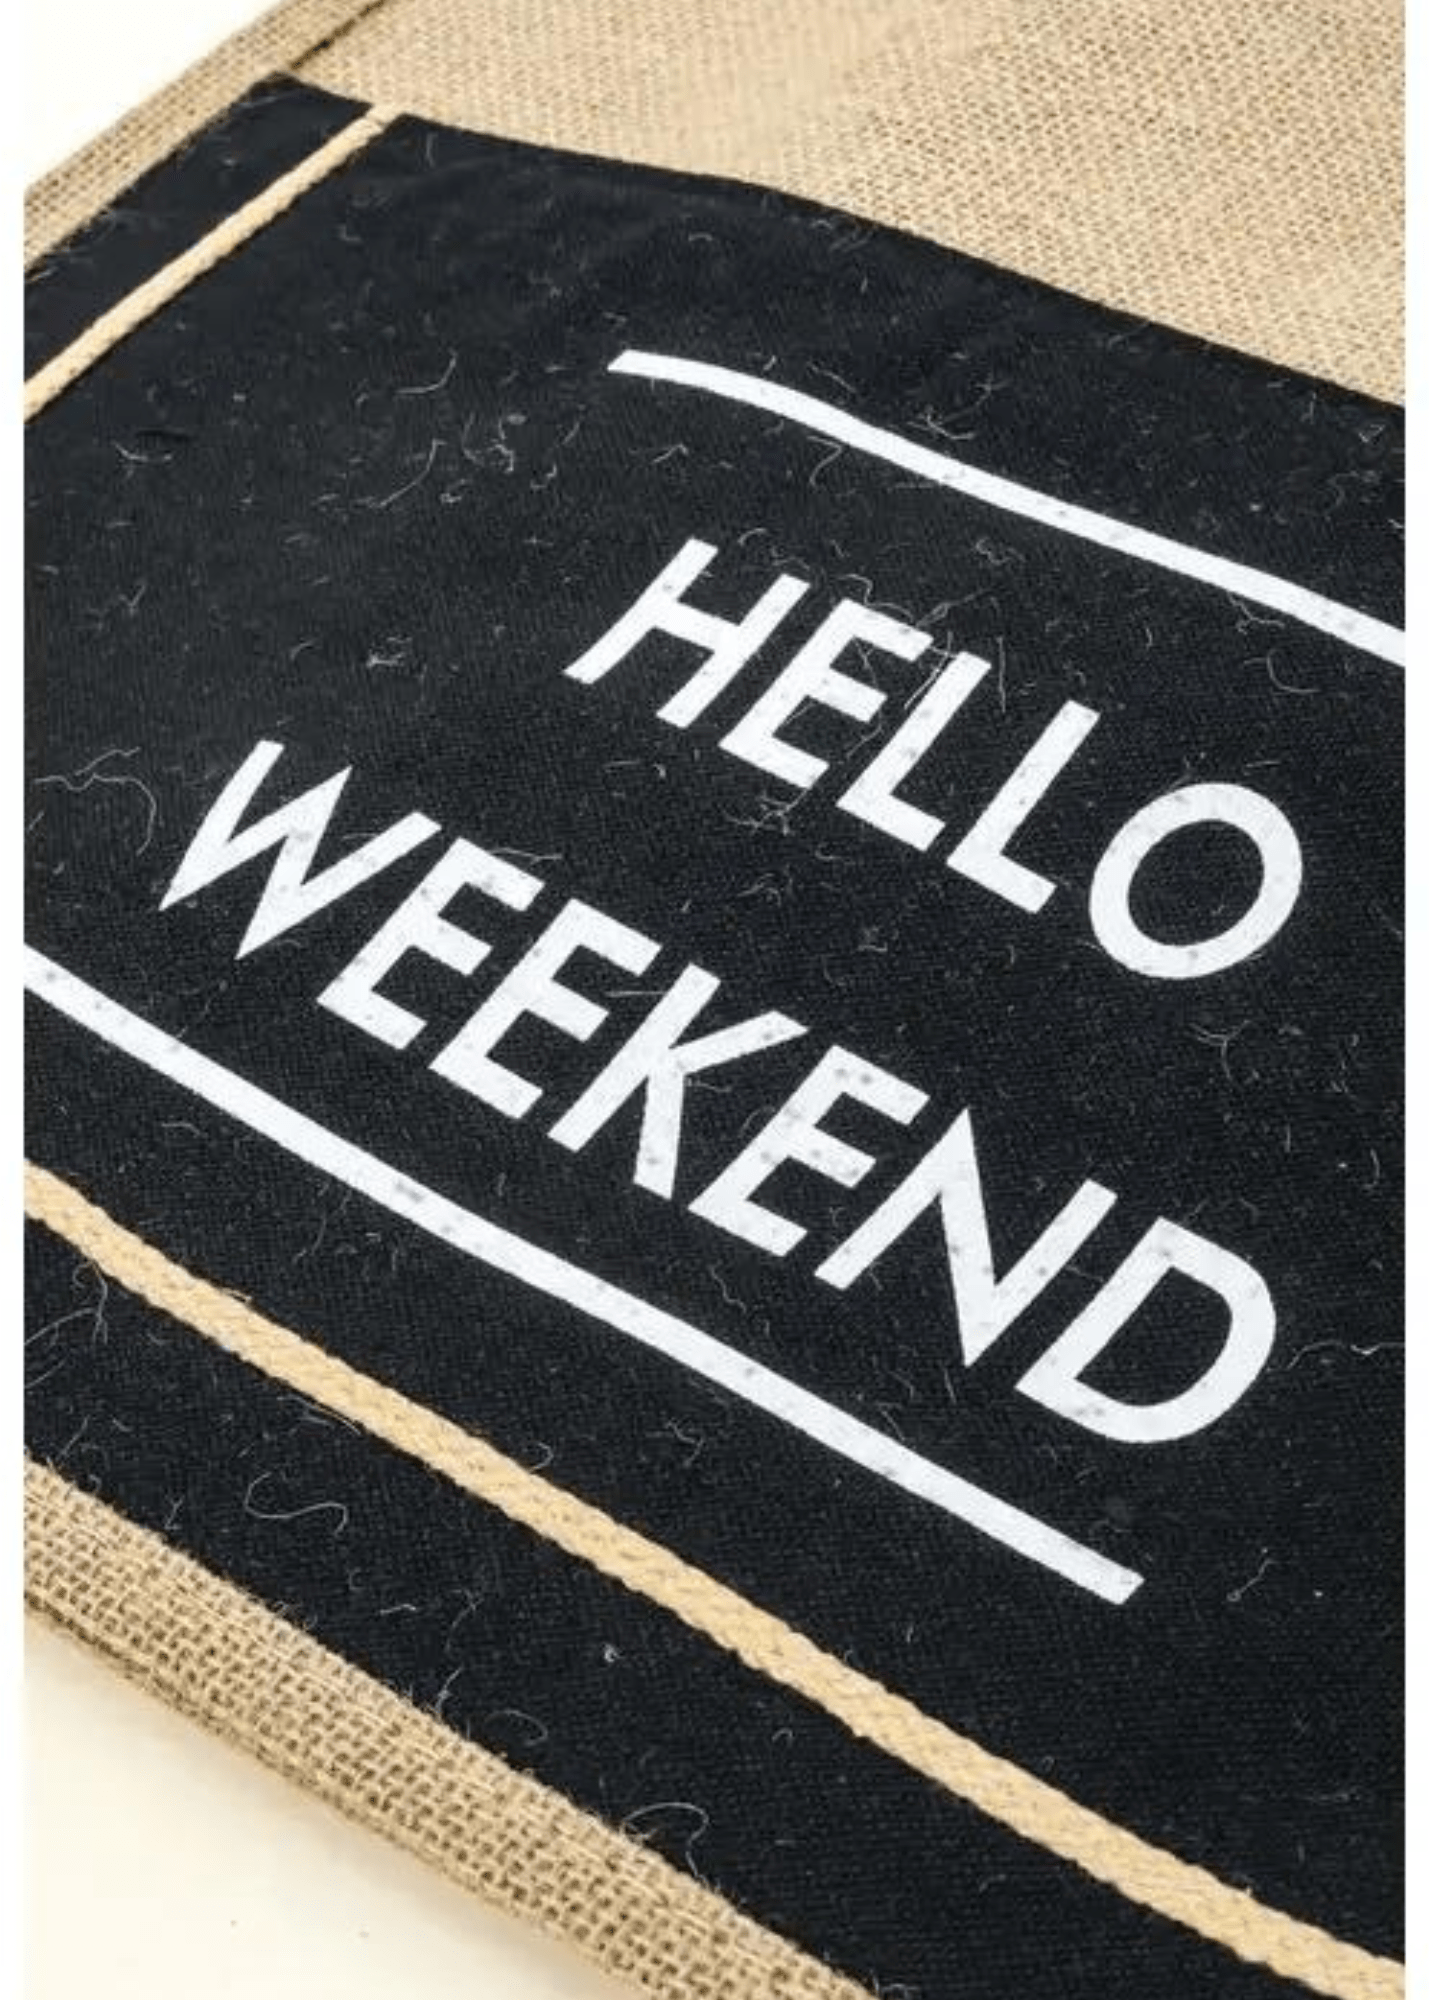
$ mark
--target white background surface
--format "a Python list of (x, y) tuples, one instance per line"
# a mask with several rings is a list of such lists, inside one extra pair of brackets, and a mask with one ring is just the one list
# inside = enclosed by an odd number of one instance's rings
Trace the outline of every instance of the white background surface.
[[(129, 1685), (80, 1648), (31, 1621), (25, 1642), (25, 1846), (26, 2000), (399, 2000), (460, 1993), (464, 2000), (611, 2000), (623, 1993), (558, 1945), (501, 1916)], [(23, 167), (28, 180), (45, 171), (260, 11), (250, 0), (27, 0)]]
[[(32, 1626), (26, 1644), (25, 1920), (28, 2000), (378, 2000), (419, 2000), (452, 1993), (473, 2000), (608, 2000), (617, 1991), (556, 1948), (497, 1917), (375, 1838), (367, 1836), (135, 1690), (65, 1641)], [(260, 10), (249, 0), (25, 0), (20, 168), (33, 179)], [(1416, 1775), (1412, 1852), (1425, 1849), (1423, 1705), (1410, 1708), (1411, 1769)], [(1412, 100), (1429, 110), (1424, 14), (1410, 8)], [(1409, 120), (1412, 191), (1421, 196), (1429, 182), (1429, 117)], [(1410, 1907), (1410, 1963), (1429, 1952), (1422, 1897)], [(1410, 1456), (1411, 1514), (1426, 1519), (1424, 1454)], [(1410, 1592), (1412, 1652), (1425, 1659), (1423, 1593)], [(1417, 768), (1429, 768), (1429, 736), (1422, 704), (1410, 738)], [(1424, 855), (1423, 787), (1411, 792), (1412, 856)], [(1424, 1298), (1423, 1265), (1411, 1236), (1411, 1299)], [(1422, 1189), (1410, 1212), (1426, 1213), (1422, 1144), (1414, 1177)], [(1415, 309), (1426, 291), (1410, 266)], [(1410, 955), (1421, 994), (1423, 950)], [(1410, 1408), (1426, 1403), (1423, 1369)], [(1411, 581), (1429, 567), (1411, 564)]]
[(24, 105), (25, 175), (30, 181), (68, 155), (265, 9), (252, 0), (25, 0), (26, 73)]
[[(451, 1993), (472, 2000), (611, 2000), (617, 1991), (562, 1951), (507, 1922), (130, 1687), (68, 1642), (32, 1625), (26, 1643), (24, 1844), (27, 2000), (418, 2000)], [(25, 0), (20, 164), (26, 180), (50, 167), (257, 12), (251, 0)], [(1411, 184), (1420, 195), (1429, 181), (1429, 120), (1410, 118)], [(1423, 15), (1411, 8), (1413, 98), (1429, 110)], [(1411, 1963), (1428, 1950), (1421, 1900), (1411, 1904)], [(1422, 1709), (1410, 1708), (1411, 1769), (1424, 1769)], [(1423, 854), (1424, 818), (1411, 793), (1412, 854)], [(1415, 1849), (1423, 1850), (1424, 1788), (1416, 1782)], [(1421, 768), (1429, 757), (1422, 707), (1415, 727)], [(1425, 1519), (1422, 1454), (1409, 1463)], [(1424, 1297), (1423, 1266), (1415, 1254), (1411, 1298)], [(1414, 1616), (1414, 1649), (1424, 1658), (1423, 1618)], [(1424, 992), (1420, 949), (1412, 957)]]

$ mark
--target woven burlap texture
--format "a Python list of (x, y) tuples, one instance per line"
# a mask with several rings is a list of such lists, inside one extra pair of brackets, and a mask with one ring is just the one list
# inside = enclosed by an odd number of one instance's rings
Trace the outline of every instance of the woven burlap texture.
[(303, 1397), (416, 1458), (460, 1488), (654, 1603), (753, 1669), (834, 1716), (850, 1731), (1038, 1846), (1075, 1865), (1142, 1905), (1333, 2000), (1403, 2000), (1403, 1968), (1275, 1909), (1109, 1820), (938, 1721), (705, 1572), (499, 1452), (473, 1434), (347, 1364), (294, 1330), (267, 1319), (244, 1300), (180, 1267), (51, 1173), (30, 1165), (25, 1174), (26, 1212), (68, 1242), (93, 1269)]
[[(287, 68), (341, 93), (513, 137), (777, 186), (931, 238), (1135, 312), (1385, 397), (1401, 386), (1400, 13), (1388, 0), (1283, 0), (1273, 9), (1242, 9), (1229, 0), (1088, 0), (1072, 9), (1044, 0), (777, 0), (368, 0), (287, 0), (36, 185), (27, 205), (27, 256), (56, 244), (270, 71)], [(856, 1991), (692, 1882), (402, 1701), (219, 1579), (46, 1472), (32, 1469), (28, 1483), (30, 1591), (39, 1607), (165, 1697), (496, 1903), (567, 1936), (608, 1970), (655, 1993), (709, 2000), (769, 1994), (844, 2000)]]
[(640, 162), (749, 179), (895, 225), (1108, 304), (1391, 399), (1401, 390), (1401, 17), (1394, 0), (1195, 0), (665, 0), (385, 0), (301, 69), (315, 83), (481, 130)]
[(34, 1607), (174, 1706), (438, 1868), (495, 1906), (561, 1936), (608, 1973), (665, 2000), (867, 2000), (867, 1994), (748, 1919), (711, 1891), (393, 1693), (251, 1598), (48, 1469), (31, 1464), (26, 1475), (27, 1590)]
[(214, 50), (34, 184), (27, 194), (25, 212), (25, 260), (30, 264), (112, 202), (141, 174), (175, 150), (263, 79), (291, 68), (362, 11), (362, 0), (284, 0)]

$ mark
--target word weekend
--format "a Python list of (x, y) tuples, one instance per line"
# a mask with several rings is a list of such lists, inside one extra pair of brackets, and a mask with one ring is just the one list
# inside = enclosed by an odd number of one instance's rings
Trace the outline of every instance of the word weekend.
[[(971, 1110), (965, 1109), (903, 1161), (892, 1190), (832, 1240), (816, 1184), (851, 1193), (875, 1167), (875, 1155), (837, 1134), (839, 1107), (853, 1103), (885, 1122), (894, 1152), (931, 1103), (929, 1091), (839, 1044), (826, 1048), (751, 1135), (714, 1092), (700, 1092), (698, 1117), (728, 1134), (731, 1156), (714, 1177), (690, 1189), (682, 1155), (688, 1083), (717, 1074), (722, 1084), (810, 1033), (806, 1024), (775, 1008), (712, 1026), (721, 979), (698, 964), (680, 964), (633, 1030), (612, 1048), (609, 1009), (589, 992), (614, 970), (643, 978), (668, 954), (658, 941), (575, 896), (547, 916), (547, 883), (503, 856), (458, 835), (316, 998), (321, 1007), (392, 1050), (412, 1049), (430, 1025), (392, 993), (411, 954), (426, 958), (468, 984), (493, 951), (492, 941), (449, 914), (455, 899), (484, 898), (500, 943), (525, 947), (481, 997), (459, 1031), (425, 1058), (433, 1073), (504, 1119), (540, 1123), (550, 1141), (578, 1155), (628, 1106), (639, 1104), (640, 1133), (628, 1170), (634, 1187), (664, 1201), (683, 1200), (698, 1221), (782, 1260), (815, 1238), (814, 1280), (843, 1292), (869, 1277), (927, 1214), (938, 1217), (962, 1363), (973, 1367), (1072, 1260), (1117, 1203), (1117, 1194), (1090, 1178), (1071, 1190), (1009, 1267), (995, 1271)], [(1019, 1392), (1081, 1428), (1135, 1445), (1185, 1437), (1221, 1417), (1248, 1389), (1269, 1356), (1276, 1316), (1265, 1282), (1243, 1258), (1167, 1218), (1157, 1218), (1078, 1314), (1019, 1378)], [(413, 811), (354, 846), (328, 834), (349, 770), (254, 815), (283, 746), (263, 741), (246, 757), (199, 826), (162, 899), (166, 910), (264, 857), (272, 857), (236, 955), (251, 955), (370, 883), (441, 832), (435, 820)], [(1196, 1378), (1155, 1401), (1130, 1403), (1088, 1383), (1087, 1373), (1166, 1279), (1209, 1291), (1226, 1317), (1220, 1350)], [(531, 1024), (593, 1050), (592, 1073), (552, 1117), (544, 1084), (503, 1058), (502, 1043), (517, 1028), (527, 1049)], [(803, 1219), (774, 1204), (765, 1183), (792, 1164), (810, 1190)]]

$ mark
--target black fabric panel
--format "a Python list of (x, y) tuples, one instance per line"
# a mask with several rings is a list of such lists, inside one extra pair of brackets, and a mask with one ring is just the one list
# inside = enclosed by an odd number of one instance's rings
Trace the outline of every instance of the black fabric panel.
[(365, 107), (283, 77), (275, 77), (254, 88), (171, 155), (140, 178), (120, 198), (37, 261), (26, 276), (25, 363), (27, 375), (42, 366), (102, 314), (324, 142)]
[(650, 1605), (110, 1284), (46, 1229), (29, 1228), (28, 1443), (35, 1457), (247, 1590), (465, 1736), (559, 1789), (790, 1937), (815, 1940), (826, 1960), (883, 1993), (899, 1988), (934, 1999), (1014, 1993), (1028, 2000), (1166, 1992), (1228, 2000), (1269, 2000), (1301, 1989), (1237, 1962), (1028, 1846), (852, 1738), (819, 1711), (752, 1674)]
[[(47, 667), (31, 732), (31, 941), (120, 1004), (447, 1197), (691, 1324), (1147, 1578), (1127, 1604), (1104, 1603), (611, 1329), (437, 1242), (41, 1009), (32, 1033), (32, 1153), (177, 1258), (522, 1457), (720, 1576), (951, 1723), (1172, 1850), (1374, 1950), (1397, 1947), (1399, 1762), (1398, 1369), (1399, 668), (1287, 615), (938, 488), (777, 416), (609, 371), (627, 347), (699, 359), (799, 389), (964, 463), (1293, 581), (1378, 619), (1399, 616), (1397, 411), (1116, 316), (913, 240), (758, 191), (480, 139), (405, 120), (95, 369), (32, 427), (32, 624)], [(1158, 1216), (1226, 1247), (1266, 1276), (1278, 1317), (1271, 1361), (1228, 1415), (1177, 1443), (1112, 1442), (1031, 1402), (1017, 1384)], [(1215, 781), (1267, 796), (1297, 830), (1305, 877), (1293, 914), (1266, 948), (1210, 979), (1156, 980), (1117, 964), (1091, 935), (1088, 885), (1114, 829), (1172, 787)], [(1102, 1228), (974, 1365), (965, 1365), (940, 1234), (929, 1217), (846, 1293), (814, 1270), (965, 1105), (974, 1115), (995, 1266), (1005, 1269), (1085, 1177), (1119, 1197)], [(260, 738), (286, 745), (249, 818), (352, 766), (317, 866), (418, 810), (442, 835), (250, 956), (235, 956), (272, 857), (158, 910), (201, 817)], [(626, 1111), (579, 1153), (552, 1144), (548, 1129), (689, 961), (725, 981), (707, 1027), (776, 1006), (809, 1035), (689, 1092), (674, 1200), (630, 1185), (639, 1123)], [(434, 1074), (429, 1063), (567, 897), (580, 897), (663, 946), (651, 973), (570, 972), (610, 1013), (587, 1047), (527, 1021), (498, 1054), (545, 1089), (537, 1110), (514, 1122)], [(689, 1205), (833, 1042), (917, 1085), (933, 1100), (908, 1130), (847, 1104), (826, 1122), (877, 1160), (855, 1193), (786, 1166), (761, 1197), (810, 1231), (780, 1259), (690, 1213)], [(545, 884), (525, 916), (470, 893), (450, 913), (493, 946), (470, 980), (412, 956), (382, 986), (429, 1025), (399, 1053), (314, 1002), (457, 834), (505, 854)], [(689, 730), (655, 715), (695, 660), (682, 641), (653, 640), (590, 687), (563, 674), (692, 536), (719, 548), (688, 600), (738, 618), (781, 571), (811, 588), (755, 661)], [(912, 666), (863, 646), (840, 666), (888, 698), (872, 726), (806, 712), (783, 732), (833, 767), (806, 795), (732, 757), (720, 739), (842, 598), (932, 632), (937, 650)], [(938, 665), (966, 649), (991, 670), (908, 790), (949, 832), (922, 854), (838, 810), (835, 800)], [(1053, 884), (1041, 911), (1022, 909), (945, 865), (945, 854), (1066, 700), (1100, 720), (1011, 849)], [(1145, 871), (1138, 920), (1175, 940), (1217, 927), (1255, 887), (1234, 836), (1186, 836)], [(1091, 1381), (1133, 1403), (1211, 1359), (1215, 1320), (1165, 1293)]]
[[(1396, 1835), (1395, 1716), (1403, 1706), (1392, 1653), (1375, 1662), (1357, 1625), (1295, 1667), (1287, 1621), (1248, 1592), (1226, 1608), (1237, 1616), (1168, 1625), (1164, 1599), (1117, 1650), (1106, 1642), (1112, 1614), (1049, 1586), (1029, 1608), (1017, 1560), (687, 1373), (493, 1275), (398, 1223), (385, 1210), (292, 1160), (45, 1010), (30, 1006), (31, 1152), (176, 1261), (238, 1291), (260, 1256), (263, 1310), (427, 1406), (435, 1408), (705, 1568), (989, 1748), (1019, 1761), (1185, 1858), (1227, 1872), (1264, 1900), (1304, 1912), (1375, 1909)], [(108, 1135), (134, 1124), (163, 1135), (166, 1188), (155, 1187), (142, 1155), (106, 1165)], [(1353, 1356), (1330, 1356), (1325, 1387), (1340, 1402), (1357, 1394)], [(1128, 1716), (1155, 1730), (1135, 1757), (1126, 1755)], [(1284, 1798), (1296, 1796), (1294, 1848), (1284, 1842)], [(1373, 1584), (1388, 1593), (1385, 1551), (1375, 1550)], [(1360, 1698), (1376, 1663), (1382, 1676), (1374, 1702)], [(1192, 1546), (1188, 1533), (1166, 1546), (1184, 1561)], [(722, 1757), (722, 1737), (710, 1731), (711, 1763)]]

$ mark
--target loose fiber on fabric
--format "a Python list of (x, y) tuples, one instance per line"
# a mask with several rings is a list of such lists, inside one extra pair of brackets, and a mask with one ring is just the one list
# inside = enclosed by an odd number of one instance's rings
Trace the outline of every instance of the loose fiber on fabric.
[(390, 124), (392, 114), (375, 108), (354, 121), (254, 199), (99, 318), (76, 340), (25, 384), (24, 415), (28, 422), (140, 324), (172, 302), (189, 284), (222, 261)]
[[(1175, 451), (1158, 460), (1181, 477), (1171, 513), (1202, 491), (1187, 463), (1235, 427), (1215, 388), (1217, 369), (1250, 371), (1257, 401), (1272, 404), (1276, 426), (1291, 428), (1283, 465), (1302, 480), (1299, 523), (1315, 521), (1324, 494), (1338, 495), (1341, 459), (1329, 451), (1330, 476), (1304, 489), (1305, 466), (1319, 467), (1298, 413), (1281, 392), (1280, 366), (1306, 371), (1384, 398), (1399, 394), (1400, 230), (1397, 160), (1399, 20), (1388, 0), (1290, 0), (1264, 17), (1216, 0), (1197, 10), (1176, 10), (1153, 0), (1095, 0), (1067, 15), (1041, 0), (974, 0), (944, 7), (929, 0), (793, 1), (769, 10), (746, 0), (683, 0), (674, 10), (641, 0), (617, 9), (595, 0), (428, 0), (288, 0), (43, 181), (32, 196), (28, 224), (32, 255), (53, 247), (196, 133), (258, 79), (284, 67), (302, 80), (283, 87), (298, 96), (332, 90), (351, 100), (351, 122), (255, 197), (216, 209), (203, 234), (152, 276), (63, 333), (29, 385), (27, 415), (61, 399), (37, 431), (37, 446), (81, 423), (111, 373), (147, 368), (148, 346), (185, 321), (167, 309), (193, 282), (192, 323), (266, 245), (277, 254), (312, 202), (312, 250), (363, 244), (364, 272), (402, 273), (409, 243), (426, 242), (425, 218), (403, 238), (379, 236), (403, 227), (401, 209), (377, 198), (357, 213), (377, 248), (333, 228), (343, 174), (368, 173), (379, 193), (412, 187), (427, 168), (467, 187), (477, 210), (501, 175), (502, 140), (423, 128), (401, 117), (407, 111), (514, 140), (606, 157), (598, 172), (620, 176), (610, 157), (756, 183), (756, 188), (715, 188), (709, 199), (778, 207), (777, 189), (932, 239), (920, 245), (889, 238), (899, 257), (925, 254), (951, 264), (938, 244), (1271, 360), (1276, 371), (1180, 341), (1188, 389)], [(1238, 1977), (1276, 1976), (1341, 2000), (1386, 2000), (1403, 1992), (1403, 1972), (1369, 1931), (1298, 1904), (1306, 1847), (1277, 1893), (1254, 1876), (1228, 1838), (1224, 1857), (1152, 1823), (1153, 1839), (1133, 1831), (1134, 1814), (1100, 1803), (1054, 1761), (991, 1755), (971, 1723), (966, 1734), (900, 1692), (901, 1656), (879, 1676), (854, 1665), (855, 1649), (815, 1643), (816, 1622), (760, 1608), (781, 1602), (715, 1561), (686, 1561), (678, 1533), (649, 1534), (556, 1484), (485, 1438), (485, 1419), (388, 1385), (360, 1352), (340, 1359), (323, 1329), (324, 1299), (301, 1308), (272, 1301), (240, 1271), (237, 1291), (223, 1283), (223, 1263), (196, 1241), (179, 1243), (126, 1207), (124, 1193), (63, 1158), (64, 1136), (52, 1139), (27, 1184), (37, 1230), (83, 1258), (102, 1286), (110, 1281), (222, 1356), (332, 1412), (357, 1435), (444, 1479), (503, 1527), (513, 1523), (573, 1561), (578, 1578), (614, 1585), (717, 1649), (720, 1670), (749, 1669), (838, 1726), (858, 1754), (888, 1758), (899, 1783), (930, 1781), (942, 1810), (979, 1808), (976, 1836), (1012, 1834), (1086, 1893), (1117, 1904), (1099, 1947), (1114, 1960), (1124, 1911), (1157, 1926), (1158, 1949), (1230, 1952)], [(37, 1609), (174, 1704), (504, 1909), (567, 1937), (606, 1970), (651, 1993), (700, 2000), (750, 2000), (758, 1993), (831, 2000), (863, 1991), (784, 1940), (782, 1932), (822, 1951), (818, 1925), (796, 1921), (787, 1902), (730, 1886), (731, 1902), (608, 1825), (582, 1807), (604, 1812), (605, 1791), (564, 1794), (565, 1778), (526, 1777), (434, 1710), (416, 1707), (406, 1675), (375, 1679), (370, 1657), (345, 1658), (300, 1623), (311, 1608), (260, 1577), (223, 1577), (39, 1462), (27, 1471), (30, 1597)], [(1128, 355), (1148, 329), (1102, 318), (1086, 345), (1094, 375), (1113, 349), (1122, 388), (1101, 410), (1115, 431), (1135, 387)], [(404, 421), (413, 398), (424, 419), (468, 355), (450, 357), (414, 355), (392, 398)], [(764, 301), (757, 265), (728, 283), (677, 214), (668, 234), (702, 286), (724, 284), (720, 299)], [(425, 489), (405, 462), (380, 499), (360, 497), (350, 538), (374, 516), (399, 555), (410, 528), (389, 506)], [(862, 307), (837, 291), (822, 260), (789, 284), (790, 297), (813, 299), (841, 340)], [(900, 338), (875, 266), (865, 331), (869, 376), (880, 378)], [(991, 349), (1009, 315), (968, 337), (966, 396), (974, 411), (999, 388)], [(820, 259), (882, 233), (837, 215), (808, 224), (801, 209), (798, 223), (821, 229)], [(940, 268), (922, 293), (938, 316), (924, 344), (942, 362), (950, 348), (947, 278)], [(1355, 437), (1370, 462), (1362, 505), (1380, 476), (1376, 439), (1397, 413), (1361, 411)], [(621, 211), (573, 205), (568, 242), (589, 246)], [(962, 1983), (964, 1940), (983, 1922), (980, 1905), (933, 1968)], [(679, 327), (668, 296), (653, 288), (629, 304), (631, 316)], [(77, 770), (77, 782), (54, 778), (47, 764), (40, 782), (83, 792), (92, 769), (67, 745), (49, 763)], [(797, 492), (811, 518), (828, 504), (821, 459)], [(827, 1790), (815, 1809), (820, 1884), (830, 1883)], [(1313, 1866), (1342, 1870), (1348, 1848), (1336, 1839), (1309, 1845)], [(561, 466), (563, 504), (578, 508), (582, 462), (575, 453)], [(1336, 395), (1291, 376), (1308, 421)], [(430, 596), (437, 604), (464, 604), (463, 592), (433, 563)], [(830, 1959), (875, 1986), (874, 1957), (828, 1950)], [(1278, 676), (1267, 652), (1265, 676), (1276, 698), (1321, 691)], [(1224, 1595), (1237, 1570), (1218, 1585), (1214, 1605), (1233, 1605), (1266, 1573), (1262, 1570)], [(274, 293), (301, 301), (309, 295), (307, 266)], [(1362, 1702), (1362, 1661), (1356, 1659), (1348, 1712), (1379, 1713)], [(389, 320), (400, 326), (425, 324), (404, 293)], [(219, 352), (240, 313), (231, 304), (208, 348)], [(1330, 567), (1356, 543), (1334, 521)], [(1060, 354), (1064, 342), (1051, 318), (1037, 352)], [(672, 449), (654, 435), (645, 441), (648, 464), (657, 468)], [(435, 416), (425, 462), (429, 472), (445, 445)], [(959, 1922), (940, 1873), (936, 1894), (949, 1926)], [(1256, 476), (1280, 477), (1281, 457), (1261, 453)], [(588, 163), (566, 158), (556, 168), (578, 182)], [(1235, 1684), (1218, 1652), (1211, 1672), (1218, 1686)], [(603, 360), (602, 372), (627, 388), (629, 371)], [(1293, 1794), (1282, 1765), (1274, 1775), (1276, 1798)], [(339, 404), (362, 408), (364, 377)], [(970, 265), (971, 282), (980, 287), (999, 275)], [(41, 1435), (36, 1457), (65, 1461)], [(1186, 625), (1180, 613), (1163, 626), (1175, 638)], [(332, 678), (321, 682), (322, 701), (336, 701)], [(248, 421), (235, 395), (234, 434)], [(189, 497), (210, 490), (188, 472)], [(159, 442), (196, 440), (177, 427)], [(462, 443), (463, 464), (487, 472)], [(296, 1609), (280, 1618), (261, 1601)], [(854, 1845), (863, 1871), (863, 1822)], [(83, 1186), (103, 1198), (102, 1208), (77, 1191)], [(773, 1932), (741, 1913), (764, 1913)], [(327, 98), (325, 117), (348, 114)], [(563, 449), (581, 430), (561, 431)], [(91, 1112), (89, 1129), (110, 1129)], [(766, 1845), (762, 1818), (753, 1845)], [(1220, 1068), (1235, 1082), (1223, 1048)], [(876, 1598), (888, 1590), (880, 1568)]]
[(741, 1915), (720, 1897), (480, 1747), (462, 1739), (238, 1590), (44, 1467), (30, 1463), (25, 1474), (28, 1592), (37, 1609), (165, 1700), (509, 1913), (560, 1935), (611, 1974), (665, 2000), (728, 2000), (731, 1995), (777, 1995), (779, 2000), (856, 2000), (861, 1990)]
[(1394, 0), (1295, 0), (1267, 9), (1218, 0), (1183, 8), (1157, 0), (1091, 0), (1070, 10), (1050, 0), (833, 0), (681, 0), (629, 0), (386, 0), (301, 67), (310, 82), (493, 133), (620, 158), (763, 183), (905, 229), (1091, 298), (1387, 398), (1401, 394), (1401, 189), (1392, 161), (1400, 127), (1401, 17)]
[(1336, 2000), (1394, 2000), (1403, 1990), (1400, 1968), (1258, 1904), (1254, 1898), (1155, 1850), (1049, 1787), (944, 1729), (906, 1702), (826, 1654), (777, 1619), (438, 1418), (374, 1383), (289, 1330), (265, 1320), (242, 1301), (170, 1263), (53, 1175), (30, 1166), (26, 1178), (26, 1209), (116, 1281), (274, 1378), (400, 1448), (676, 1615), (750, 1664), (839, 1717), (845, 1726), (1022, 1834), (1175, 1920)]
[(361, 0), (284, 0), (214, 50), (35, 183), (26, 196), (25, 262), (30, 265), (114, 201), (140, 174), (177, 149), (259, 81), (294, 64), (362, 11)]

